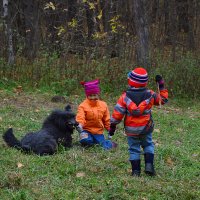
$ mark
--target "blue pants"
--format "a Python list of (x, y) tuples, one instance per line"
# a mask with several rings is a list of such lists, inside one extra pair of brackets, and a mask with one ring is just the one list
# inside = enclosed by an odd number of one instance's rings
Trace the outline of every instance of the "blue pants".
[(154, 154), (154, 144), (152, 138), (152, 133), (150, 133), (146, 135), (141, 137), (129, 136), (127, 138), (129, 147), (128, 151), (129, 150), (130, 157), (129, 160), (140, 160), (141, 148), (142, 147), (144, 151), (144, 153), (149, 153)]
[(103, 134), (92, 134), (89, 132), (84, 130), (81, 134), (83, 135), (85, 134), (88, 136), (81, 138), (80, 143), (85, 145), (89, 145), (100, 144), (103, 148), (107, 150), (112, 148), (112, 142), (110, 140), (106, 140)]

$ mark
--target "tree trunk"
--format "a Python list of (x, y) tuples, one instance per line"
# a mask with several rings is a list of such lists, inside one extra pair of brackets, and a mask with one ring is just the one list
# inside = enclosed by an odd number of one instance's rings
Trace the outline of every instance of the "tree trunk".
[(7, 38), (8, 54), (8, 64), (13, 65), (14, 63), (14, 58), (13, 43), (13, 39), (11, 25), (11, 17), (9, 13), (10, 13), (9, 8), (9, 0), (3, 0), (4, 17), (5, 30), (5, 34)]
[(150, 64), (149, 55), (149, 32), (148, 21), (146, 13), (147, 13), (145, 7), (147, 0), (135, 0), (134, 3), (134, 19), (136, 31), (137, 39), (138, 39), (136, 47), (136, 52), (137, 58), (136, 56), (137, 64), (137, 65), (142, 66), (148, 68)]
[(32, 0), (26, 1), (28, 0), (23, 0), (24, 15), (25, 21), (25, 28), (26, 32), (25, 41), (25, 53), (28, 59), (31, 60), (35, 58), (36, 56), (37, 51), (39, 42), (39, 29), (38, 25), (39, 21), (39, 1), (37, 0)]
[(93, 34), (97, 31), (96, 28), (96, 22), (97, 24), (95, 13), (96, 8), (94, 9), (90, 9), (88, 4), (85, 4), (86, 15), (87, 23), (87, 30), (88, 34), (86, 35), (88, 35), (88, 39), (90, 40)]
[(170, 14), (169, 2), (168, 0), (164, 0), (164, 20), (165, 34), (164, 33), (165, 37), (165, 44), (171, 43), (170, 42), (170, 31), (169, 24), (171, 23), (170, 20), (170, 16), (169, 18)]
[(188, 45), (190, 50), (194, 50), (195, 48), (194, 32), (193, 23), (194, 25), (194, 2), (195, 1), (191, 0), (188, 6), (188, 15), (190, 16), (188, 22), (188, 30), (189, 28), (188, 35)]
[(101, 0), (101, 4), (102, 12), (103, 16), (102, 14), (102, 19), (104, 28), (104, 32), (109, 32), (110, 30), (109, 22), (110, 18), (109, 5), (109, 1), (105, 0)]
[(84, 29), (83, 25), (84, 13), (85, 10), (83, 2), (80, 0), (75, 1), (73, 0), (68, 0), (68, 18), (69, 22), (73, 22), (71, 21), (76, 19), (77, 23), (76, 27), (70, 28), (70, 48), (69, 48), (71, 53), (75, 53), (78, 54), (83, 55), (84, 51), (84, 42), (85, 44), (84, 37)]
[(169, 7), (171, 11), (170, 18), (170, 27), (169, 31), (170, 35), (170, 39), (172, 46), (172, 61), (175, 61), (176, 59), (176, 54), (177, 38), (177, 19), (176, 21), (177, 17), (176, 6), (175, 0), (171, 0), (169, 4)]
[[(188, 6), (188, 0), (176, 0), (175, 3), (177, 6), (177, 14), (178, 22), (177, 20), (178, 27), (177, 25), (178, 29), (179, 32), (183, 32), (188, 33), (189, 29), (189, 23), (188, 8), (189, 4)], [(192, 1), (193, 1), (194, 0), (189, 0)], [(192, 3), (194, 2), (190, 2)]]

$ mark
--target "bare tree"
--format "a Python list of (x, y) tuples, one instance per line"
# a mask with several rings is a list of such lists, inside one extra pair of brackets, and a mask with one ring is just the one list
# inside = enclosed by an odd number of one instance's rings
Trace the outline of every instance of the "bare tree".
[(172, 45), (172, 59), (174, 62), (176, 58), (176, 54), (177, 40), (177, 19), (176, 21), (177, 17), (177, 12), (175, 0), (171, 0), (169, 3), (170, 13), (170, 18), (169, 16), (170, 21), (169, 26), (170, 41)]
[(9, 12), (10, 14), (9, 9), (9, 0), (3, 0), (3, 5), (4, 13), (3, 11), (4, 15), (3, 13), (5, 28), (5, 34), (7, 39), (8, 53), (8, 64), (14, 64), (14, 57), (13, 44), (13, 40), (11, 24), (11, 18)]
[(91, 39), (93, 34), (97, 31), (97, 27), (95, 26), (97, 26), (96, 13), (95, 14), (96, 10), (96, 8), (95, 6), (92, 10), (90, 7), (88, 3), (86, 3), (85, 6), (86, 13), (87, 25), (88, 39), (92, 40)]
[(195, 16), (194, 9), (195, 11), (194, 6), (194, 0), (191, 0), (192, 3), (190, 5), (188, 2), (188, 16), (190, 16), (188, 20), (188, 27), (189, 25), (188, 30), (189, 28), (188, 33), (188, 45), (190, 50), (196, 49), (195, 48), (194, 33), (194, 14)]
[[(163, 56), (168, 49), (174, 60), (176, 59), (176, 54), (182, 50), (198, 51), (200, 38), (200, 8), (200, 0), (154, 0), (150, 1), (146, 0), (85, 0), (54, 0), (50, 1), (46, 0), (0, 0), (1, 5), (0, 10), (5, 18), (1, 19), (0, 23), (4, 22), (5, 32), (0, 29), (0, 34), (1, 44), (5, 46), (0, 52), (1, 56), (5, 57), (3, 49), (6, 49), (9, 63), (13, 63), (15, 56), (20, 56), (22, 52), (30, 61), (36, 57), (41, 45), (41, 49), (50, 52), (55, 52), (64, 55), (71, 53), (80, 55), (95, 56), (100, 54), (112, 57), (124, 57), (128, 55), (128, 62), (136, 63), (139, 65), (149, 66), (150, 62), (150, 53), (162, 50)], [(133, 57), (134, 53), (136, 56), (135, 60)]]
[(30, 1), (23, 0), (23, 8), (25, 24), (25, 53), (28, 59), (33, 59), (37, 56), (36, 55), (38, 49), (39, 39), (39, 1), (37, 0), (28, 0)]
[(149, 30), (148, 23), (147, 14), (145, 6), (147, 4), (147, 0), (135, 0), (134, 3), (134, 18), (136, 33), (138, 39), (136, 49), (137, 58), (136, 56), (137, 61), (137, 65), (140, 65), (148, 68), (150, 63), (149, 60)]

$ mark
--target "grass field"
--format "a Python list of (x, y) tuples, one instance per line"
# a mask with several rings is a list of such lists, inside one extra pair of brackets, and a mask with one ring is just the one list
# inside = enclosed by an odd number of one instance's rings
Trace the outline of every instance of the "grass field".
[[(130, 176), (131, 172), (131, 168), (128, 158), (128, 147), (125, 136), (123, 134), (123, 124), (121, 123), (112, 139), (119, 144), (117, 149), (109, 151), (105, 151), (98, 146), (90, 148), (85, 148), (81, 147), (78, 141), (78, 134), (75, 130), (73, 137), (73, 148), (65, 150), (60, 146), (57, 155), (41, 157), (31, 154), (27, 155), (15, 149), (8, 148), (0, 136), (0, 200), (71, 200), (75, 199), (88, 200), (160, 200), (175, 200), (173, 199), (188, 200), (199, 199), (200, 195), (200, 102), (187, 100), (180, 101), (172, 99), (163, 109), (153, 108), (153, 115), (156, 126), (154, 132), (155, 152), (155, 165), (157, 176), (153, 177), (146, 176), (143, 171), (140, 178)], [(2, 90), (0, 90), (0, 132), (1, 136), (8, 127), (13, 127), (15, 134), (19, 138), (26, 132), (40, 129), (42, 121), (50, 112), (53, 108), (64, 108), (65, 104), (61, 103), (52, 103), (51, 100), (52, 95), (40, 92), (28, 93), (23, 92), (19, 94)], [(76, 112), (77, 106), (83, 99), (84, 97), (72, 96), (67, 99), (73, 106), (74, 111)], [(108, 104), (111, 112), (117, 99), (104, 96)], [(144, 168), (144, 160), (141, 154), (142, 162), (142, 171)]]

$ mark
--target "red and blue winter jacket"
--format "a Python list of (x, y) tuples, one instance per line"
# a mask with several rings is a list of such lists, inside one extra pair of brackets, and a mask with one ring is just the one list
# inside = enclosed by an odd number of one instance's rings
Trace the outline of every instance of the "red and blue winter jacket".
[(145, 127), (149, 122), (152, 117), (151, 112), (153, 105), (159, 105), (159, 101), (161, 104), (165, 104), (168, 100), (168, 90), (163, 88), (164, 89), (160, 90), (160, 95), (151, 90), (150, 90), (146, 88), (138, 88), (130, 87), (127, 91), (122, 94), (118, 100), (116, 105), (115, 105), (113, 113), (111, 119), (111, 126), (114, 126), (121, 122), (121, 121), (124, 117), (124, 123), (125, 133), (129, 136), (135, 136), (140, 135), (142, 134)]

